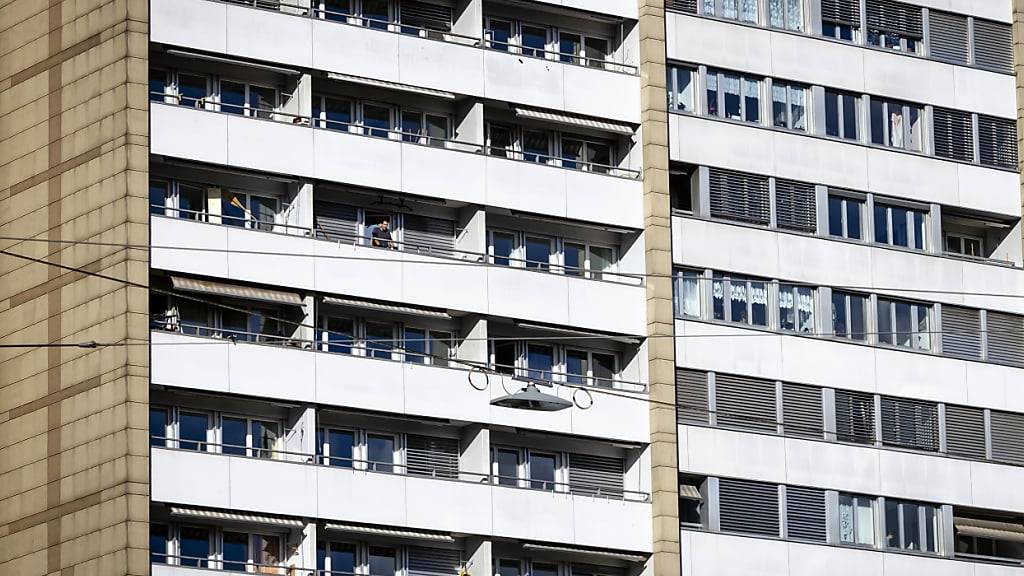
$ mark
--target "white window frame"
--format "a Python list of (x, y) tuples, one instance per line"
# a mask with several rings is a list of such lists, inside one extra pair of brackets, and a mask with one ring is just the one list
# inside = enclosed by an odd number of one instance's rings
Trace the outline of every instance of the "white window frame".
[[(772, 326), (772, 308), (770, 304), (772, 300), (769, 290), (772, 281), (745, 277), (735, 277), (725, 274), (712, 277), (712, 292), (711, 296), (712, 306), (710, 313), (710, 319), (718, 321), (767, 328)], [(732, 319), (731, 293), (732, 283), (744, 283), (746, 296), (747, 320), (741, 321)], [(754, 324), (753, 305), (753, 294), (752, 283), (759, 283), (764, 285), (766, 301), (764, 305), (765, 309), (765, 324)], [(714, 318), (714, 286), (719, 283), (722, 287), (723, 293), (723, 319)]]
[[(851, 499), (852, 519), (853, 541), (843, 540), (842, 529), (838, 526), (837, 533), (838, 543), (843, 546), (862, 548), (876, 548), (879, 539), (877, 531), (878, 505), (878, 498), (850, 493), (840, 492), (838, 495), (837, 522), (840, 520), (839, 515), (843, 506), (842, 499), (846, 497)], [(861, 543), (857, 541), (860, 525), (860, 521), (857, 515), (858, 505), (864, 502), (868, 503), (872, 515), (870, 527), (871, 535), (871, 543)]]
[[(556, 137), (558, 165), (565, 167), (565, 162), (572, 162), (577, 165), (572, 169), (583, 171), (606, 174), (616, 169), (617, 163), (616, 147), (614, 143), (600, 139), (572, 133), (558, 132)], [(608, 148), (609, 165), (605, 166), (598, 164), (593, 164), (586, 160), (590, 146), (600, 146)], [(581, 160), (576, 160), (563, 158), (565, 140), (581, 142)]]
[(175, 407), (172, 410), (171, 423), (171, 429), (172, 433), (170, 439), (173, 448), (185, 450), (181, 446), (181, 442), (196, 442), (192, 440), (182, 440), (181, 435), (181, 416), (183, 412), (194, 415), (201, 415), (205, 416), (207, 420), (206, 429), (206, 440), (197, 442), (203, 445), (197, 450), (188, 450), (199, 452), (219, 452), (219, 447), (215, 445), (219, 442), (215, 424), (214, 413), (206, 410), (189, 408)]
[[(282, 203), (280, 198), (270, 194), (246, 191), (232, 188), (224, 188), (222, 191), (222, 197), (226, 193), (244, 197), (245, 201), (245, 208), (243, 208), (245, 215), (242, 228), (249, 229), (259, 229), (258, 222), (253, 215), (252, 208), (252, 198), (259, 198), (273, 200), (275, 207), (274, 212), (275, 216), (275, 220), (268, 231), (273, 231), (277, 223), (277, 217), (282, 213)], [(225, 217), (222, 209), (220, 217), (223, 221)]]
[[(838, 194), (830, 191), (828, 196), (829, 203), (832, 198), (838, 199), (841, 203), (840, 209), (841, 227), (841, 235), (834, 235), (829, 230), (828, 236), (835, 238), (842, 238), (862, 242), (867, 241), (866, 227), (867, 209), (867, 203), (865, 199), (842, 194)], [(855, 206), (860, 215), (860, 238), (855, 238), (850, 236), (848, 219), (848, 214), (851, 206)], [(831, 206), (828, 202), (825, 206)]]
[[(985, 238), (978, 236), (953, 232), (948, 232), (943, 235), (943, 253), (950, 254), (972, 258), (985, 258)], [(964, 249), (965, 241), (973, 241), (978, 243), (979, 254), (975, 255), (967, 254)], [(948, 248), (948, 239), (956, 239), (960, 247), (959, 251), (950, 251)]]
[[(823, 104), (822, 116), (825, 121), (822, 124), (822, 135), (827, 138), (857, 142), (864, 142), (863, 127), (864, 107), (862, 95), (853, 92), (824, 88), (824, 96), (827, 102), (830, 93), (836, 95), (837, 129), (838, 133), (834, 135), (827, 134), (827, 104)], [(845, 96), (852, 96), (854, 104), (854, 123), (857, 133), (853, 138), (846, 135), (846, 112)], [(868, 131), (868, 141), (870, 141), (870, 129)]]
[[(881, 512), (882, 523), (887, 523), (888, 519), (887, 508), (890, 503), (895, 503), (898, 507), (899, 526), (894, 529), (886, 525), (883, 534), (891, 532), (898, 536), (899, 542), (895, 545), (890, 545), (887, 541), (880, 544), (887, 550), (906, 550), (928, 554), (941, 554), (943, 549), (942, 511), (941, 506), (920, 502), (897, 499), (886, 499), (885, 506)], [(904, 544), (904, 535), (903, 525), (905, 521), (906, 512), (904, 508), (907, 504), (917, 506), (918, 518), (918, 536), (922, 547), (918, 549), (907, 548)], [(934, 533), (935, 550), (928, 550), (924, 548), (927, 544), (927, 516), (926, 512), (928, 508), (932, 509), (935, 520)]]
[[(875, 200), (873, 210), (884, 208), (886, 213), (886, 235), (887, 241), (883, 244), (894, 247), (918, 251), (927, 251), (930, 246), (929, 230), (931, 221), (929, 209), (911, 206), (897, 202), (893, 203), (887, 200)], [(907, 246), (899, 245), (894, 243), (893, 208), (906, 210)], [(917, 249), (916, 244), (918, 232), (914, 224), (914, 213), (919, 213), (923, 215), (924, 236), (921, 240), (921, 247)], [(873, 242), (878, 243), (877, 238), (878, 230), (876, 225), (872, 238)], [(875, 223), (875, 214), (871, 213), (872, 223)]]
[[(314, 126), (321, 128), (349, 132), (358, 132), (358, 124), (356, 116), (356, 100), (346, 97), (341, 97), (323, 94), (319, 94), (312, 97), (319, 100), (319, 106), (320, 114), (314, 119)], [(328, 99), (340, 102), (347, 102), (349, 106), (349, 116), (350, 122), (346, 124), (333, 120), (328, 120), (326, 116), (326, 103)], [(342, 126), (333, 126), (327, 123), (337, 124), (345, 124)]]
[[(400, 140), (401, 136), (396, 129), (396, 117), (397, 107), (391, 104), (386, 103), (373, 100), (358, 100), (355, 107), (358, 111), (357, 129), (358, 133), (366, 136), (394, 140)], [(389, 114), (389, 120), (386, 136), (373, 136), (371, 132), (377, 130), (381, 130), (381, 128), (368, 127), (365, 123), (365, 106), (370, 106), (387, 109)]]
[[(223, 453), (224, 444), (223, 429), (223, 423), (226, 418), (245, 422), (246, 437), (244, 449), (246, 457), (268, 459), (283, 459), (282, 450), (285, 434), (285, 424), (278, 419), (257, 417), (231, 412), (222, 412), (217, 414), (217, 432), (218, 452)], [(266, 449), (256, 447), (253, 432), (253, 422), (272, 423), (277, 427), (277, 438), (273, 447)], [(266, 450), (271, 451), (266, 456), (260, 454)], [(240, 446), (231, 446), (235, 448), (244, 448)]]
[[(760, 2), (755, 0), (754, 4), (756, 13), (754, 20), (750, 20), (742, 18), (742, 4), (743, 0), (700, 0), (698, 5), (701, 14), (703, 15), (721, 19), (754, 25), (761, 25), (763, 15), (761, 9)], [(735, 3), (736, 7), (736, 17), (732, 18), (722, 15), (724, 6), (726, 2)], [(713, 12), (709, 14), (708, 9), (709, 4), (713, 5)]]
[(223, 90), (222, 85), (225, 81), (243, 86), (243, 104), (239, 115), (246, 117), (259, 117), (260, 111), (252, 107), (251, 102), (251, 98), (252, 88), (261, 88), (273, 91), (274, 96), (273, 109), (269, 114), (268, 118), (273, 119), (280, 105), (280, 91), (275, 87), (258, 83), (254, 83), (232, 77), (218, 77), (216, 79), (216, 93), (214, 97), (215, 101), (213, 106), (216, 111), (230, 113), (225, 111), (222, 96)]
[[(321, 440), (320, 447), (320, 464), (327, 466), (342, 467), (346, 467), (356, 469), (360, 451), (360, 439), (359, 430), (355, 428), (344, 426), (338, 426), (327, 424), (318, 426)], [(331, 431), (342, 432), (347, 432), (352, 434), (352, 443), (351, 458), (348, 463), (348, 466), (331, 464), (331, 458), (342, 460), (345, 458), (331, 455), (330, 450), (329, 434)]]
[[(870, 329), (869, 327), (870, 317), (870, 298), (868, 295), (851, 292), (833, 290), (832, 293), (833, 300), (836, 295), (843, 296), (844, 312), (847, 326), (845, 334), (839, 334), (836, 330), (835, 323), (833, 322), (831, 336), (859, 342), (868, 342)], [(859, 339), (854, 336), (854, 332), (850, 329), (853, 310), (852, 303), (852, 298), (858, 298), (863, 300), (863, 319), (864, 332)], [(831, 314), (833, 302), (829, 302), (829, 310)]]
[[(930, 304), (884, 297), (878, 297), (876, 301), (876, 310), (875, 319), (876, 327), (875, 344), (900, 349), (906, 349), (926, 351), (931, 351), (935, 343), (931, 333), (934, 322), (934, 306)], [(910, 305), (911, 317), (910, 344), (905, 346), (897, 342), (898, 332), (896, 321), (896, 306), (901, 304)], [(883, 301), (889, 304), (889, 321), (890, 331), (883, 333), (881, 325), (878, 321)], [(918, 322), (919, 312), (922, 308), (926, 311), (928, 324), (927, 333), (922, 336)], [(881, 342), (884, 333), (893, 342)], [(926, 346), (919, 345), (923, 338)]]
[[(803, 0), (779, 0), (782, 4), (782, 15), (781, 13), (782, 26), (776, 26), (772, 24), (772, 17), (773, 13), (772, 6), (772, 0), (768, 0), (765, 7), (766, 17), (765, 19), (768, 27), (772, 29), (789, 31), (794, 32), (804, 32), (807, 27), (807, 7)], [(800, 19), (796, 27), (790, 27), (788, 5), (792, 3), (800, 5)]]
[[(771, 125), (773, 128), (789, 130), (796, 132), (807, 133), (809, 128), (810, 120), (809, 112), (810, 90), (808, 86), (802, 84), (785, 81), (777, 81), (773, 80), (770, 88)], [(780, 126), (776, 125), (775, 120), (775, 90), (777, 86), (785, 88), (785, 101), (782, 102), (785, 112), (785, 126)], [(793, 95), (795, 91), (803, 93), (803, 128), (795, 127), (793, 121), (793, 108), (794, 106)]]
[[(218, 530), (216, 526), (189, 523), (174, 524), (169, 526), (168, 557), (168, 564), (186, 566), (182, 563), (181, 530), (185, 528), (192, 528), (206, 530), (208, 534), (208, 554), (206, 560), (199, 559), (199, 568), (218, 568), (220, 560)], [(190, 558), (187, 565), (191, 566), (192, 559)], [(173, 533), (173, 537), (169, 536)]]
[[(710, 114), (709, 102), (705, 101), (703, 111), (706, 116), (747, 124), (764, 125), (765, 78), (753, 75), (714, 68), (707, 68), (707, 77), (714, 75), (716, 79), (716, 96), (717, 114)], [(726, 113), (724, 84), (723, 80), (727, 77), (734, 77), (738, 80), (739, 94), (739, 118), (731, 118)], [(745, 84), (752, 81), (757, 83), (757, 112), (758, 116), (756, 121), (747, 119), (747, 107), (745, 91)], [(707, 100), (707, 84), (705, 80), (704, 87), (704, 96)]]
[[(873, 133), (869, 134), (868, 141), (872, 146), (890, 148), (912, 152), (924, 153), (926, 145), (925, 141), (926, 123), (925, 116), (927, 112), (923, 105), (916, 105), (901, 101), (872, 97), (868, 110), (869, 120), (868, 124), (870, 133), (873, 126), (874, 103), (879, 102), (882, 106), (882, 126), (883, 130), (881, 143), (875, 142)], [(891, 144), (891, 115), (889, 111), (892, 106), (899, 106), (902, 120), (903, 142), (902, 146)], [(918, 146), (914, 148), (912, 138), (913, 132), (910, 120), (910, 113), (912, 109), (916, 110), (918, 116), (919, 132), (920, 136)]]
[[(815, 335), (817, 331), (818, 305), (818, 287), (796, 283), (778, 282), (776, 299), (779, 318), (779, 329), (786, 332)], [(799, 302), (801, 290), (809, 290), (811, 299), (810, 326), (809, 331), (801, 326)], [(783, 319), (782, 296), (787, 291), (793, 300), (794, 327), (790, 328), (782, 326)]]
[[(684, 64), (670, 64), (667, 69), (668, 71), (668, 86), (669, 110), (683, 113), (696, 114), (700, 110), (700, 106), (698, 94), (700, 92), (699, 71), (696, 67), (692, 67)], [(679, 77), (684, 74), (689, 76), (690, 100), (687, 107), (681, 107), (678, 99), (679, 91)]]
[[(579, 377), (584, 381), (573, 385), (601, 386), (612, 387), (619, 381), (621, 373), (620, 360), (619, 354), (613, 351), (590, 349), (578, 346), (566, 345), (562, 347), (561, 377), (562, 381), (568, 383), (571, 377)], [(613, 359), (613, 373), (610, 380), (605, 380), (594, 375), (594, 354), (609, 356)], [(586, 354), (587, 370), (585, 374), (569, 374), (568, 369), (568, 356), (570, 352)]]
[(175, 104), (184, 106), (188, 106), (182, 103), (182, 95), (180, 89), (180, 76), (183, 74), (187, 76), (204, 78), (206, 85), (206, 97), (195, 101), (192, 105), (193, 108), (208, 110), (214, 109), (215, 89), (213, 78), (209, 75), (187, 71), (183, 72), (175, 69), (171, 73), (171, 78), (173, 81), (173, 85), (168, 85), (169, 96), (173, 98)]
[[(553, 28), (552, 32), (554, 49), (554, 59), (564, 63), (599, 69), (610, 69), (615, 62), (611, 59), (615, 51), (613, 47), (614, 43), (613, 39), (572, 29)], [(572, 54), (561, 52), (562, 34), (576, 35), (580, 40), (580, 54)], [(608, 47), (608, 53), (601, 58), (595, 58), (587, 54), (587, 39), (605, 41)], [(567, 62), (561, 58), (568, 55), (572, 59)]]
[[(391, 466), (392, 470), (384, 473), (404, 474), (404, 468), (403, 464), (404, 456), (404, 449), (403, 434), (393, 432), (367, 429), (368, 430), (360, 430), (359, 437), (360, 441), (358, 445), (360, 455), (357, 459), (361, 466), (357, 469), (372, 471), (377, 471), (377, 465), (386, 466)], [(383, 438), (391, 438), (393, 442), (392, 457), (392, 462), (377, 462), (371, 463), (369, 460), (369, 442), (371, 436)]]

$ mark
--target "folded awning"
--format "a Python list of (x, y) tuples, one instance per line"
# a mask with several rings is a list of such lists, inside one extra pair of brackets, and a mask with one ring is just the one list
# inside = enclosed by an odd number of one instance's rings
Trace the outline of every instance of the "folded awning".
[(290, 528), (305, 528), (305, 523), (299, 519), (247, 513), (233, 512), (203, 508), (183, 507), (172, 506), (169, 513), (175, 517), (215, 521), (220, 522), (235, 522), (268, 525)]
[(304, 301), (297, 293), (270, 289), (253, 287), (178, 276), (171, 276), (172, 283), (175, 290), (201, 293), (239, 298), (249, 300), (254, 300), (278, 304), (302, 306)]
[(642, 562), (646, 560), (646, 556), (641, 554), (622, 551), (610, 550), (598, 550), (586, 548), (570, 546), (541, 544), (533, 543), (523, 543), (522, 548), (526, 550), (531, 550), (562, 553), (599, 558), (610, 558), (630, 562)]
[(453, 316), (446, 312), (446, 311), (400, 304), (393, 304), (381, 302), (340, 297), (327, 296), (322, 299), (324, 304), (354, 308), (373, 310), (398, 314), (418, 316), (450, 320)]
[(444, 91), (404, 84), (352, 75), (336, 73), (328, 73), (327, 78), (348, 82), (406, 92), (437, 97), (452, 100), (456, 98), (455, 93)]
[(1000, 540), (1018, 542), (1024, 542), (1024, 525), (1006, 522), (988, 520), (954, 517), (954, 525), (958, 533), (964, 535), (989, 538)]
[(679, 489), (679, 494), (680, 498), (684, 498), (692, 500), (698, 500), (702, 499), (702, 497), (699, 490), (696, 486), (684, 484), (680, 484)]
[(328, 522), (324, 525), (325, 530), (350, 533), (370, 534), (372, 535), (442, 542), (454, 542), (454, 538), (448, 533), (410, 529), (347, 523), (336, 523)]
[(560, 112), (524, 106), (513, 106), (513, 111), (517, 117), (549, 122), (578, 127), (627, 135), (635, 135), (635, 129), (629, 124), (564, 112)]
[(571, 337), (580, 337), (590, 339), (603, 339), (628, 344), (639, 344), (639, 338), (629, 336), (608, 334), (582, 330), (551, 326), (526, 322), (516, 322), (517, 327), (525, 329), (535, 330), (547, 332), (556, 335)]

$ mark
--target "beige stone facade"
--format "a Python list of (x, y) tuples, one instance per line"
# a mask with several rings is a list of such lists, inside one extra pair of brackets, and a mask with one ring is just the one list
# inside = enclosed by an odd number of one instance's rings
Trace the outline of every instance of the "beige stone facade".
[[(41, 263), (0, 253), (0, 344), (94, 342), (115, 344), (96, 348), (38, 347), (0, 349), (0, 574), (82, 576), (148, 574), (148, 450), (147, 431), (148, 370), (148, 254), (144, 249), (53, 242), (57, 240), (145, 245), (148, 241), (147, 1), (137, 0), (0, 0), (0, 238), (0, 250), (49, 262)], [(78, 269), (137, 283), (138, 287), (82, 273)]]

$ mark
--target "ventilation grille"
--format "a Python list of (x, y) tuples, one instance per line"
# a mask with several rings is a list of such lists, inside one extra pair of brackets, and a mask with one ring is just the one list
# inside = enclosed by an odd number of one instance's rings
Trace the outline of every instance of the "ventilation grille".
[(783, 422), (785, 434), (789, 436), (797, 436), (821, 439), (823, 435), (823, 420), (822, 393), (819, 388), (806, 385), (785, 383), (783, 387)]
[(875, 30), (922, 38), (922, 9), (918, 6), (914, 6), (891, 0), (867, 0), (866, 7), (866, 19), (868, 27)]
[(697, 0), (665, 0), (665, 6), (666, 10), (670, 10), (697, 14)]
[(930, 451), (937, 451), (939, 447), (937, 404), (901, 398), (881, 397), (881, 408), (882, 440), (884, 444)]
[(850, 25), (856, 27), (860, 27), (860, 5), (859, 0), (821, 0), (821, 16), (823, 21), (834, 23)]
[(981, 331), (980, 312), (977, 310), (953, 306), (943, 305), (941, 309), (941, 315), (942, 349), (944, 354), (957, 357), (981, 359)]
[(968, 22), (966, 17), (932, 10), (929, 14), (929, 39), (931, 56), (937, 59), (960, 64), (967, 64), (969, 60)]
[(681, 424), (709, 424), (707, 376), (705, 372), (686, 369), (676, 369), (676, 378), (677, 421)]
[(835, 395), (836, 429), (837, 439), (841, 441), (871, 444), (875, 442), (875, 423), (874, 398), (869, 394), (836, 390)]
[(787, 180), (776, 179), (775, 186), (776, 223), (779, 228), (794, 230), (813, 233), (817, 230), (815, 186), (811, 184)]
[(991, 416), (991, 431), (992, 459), (999, 461), (1017, 464), (1024, 464), (1024, 414), (1018, 414), (992, 411)]
[(820, 542), (826, 542), (826, 515), (825, 494), (824, 490), (809, 488), (787, 486), (786, 491), (786, 525), (788, 538), (793, 539)]
[(1024, 364), (1024, 317), (1003, 313), (989, 311), (986, 315), (987, 359), (997, 362), (1016, 365)]
[(1013, 73), (1013, 48), (1012, 29), (1011, 25), (984, 20), (974, 19), (974, 57), (976, 65), (993, 70), (1006, 73)]
[(624, 489), (624, 463), (622, 459), (602, 456), (578, 454), (569, 454), (569, 486), (572, 493), (579, 494), (622, 497)]
[(767, 177), (710, 168), (709, 175), (710, 199), (710, 213), (713, 217), (765, 225), (770, 224), (770, 210), (769, 187)]
[(461, 564), (461, 555), (459, 550), (453, 550), (416, 546), (408, 546), (407, 550), (408, 562), (408, 574), (415, 576), (451, 576), (459, 573), (459, 568)]
[(402, 0), (400, 6), (400, 23), (427, 29), (447, 32), (451, 30), (452, 22), (452, 8), (417, 0)]
[(779, 512), (778, 489), (776, 485), (735, 479), (719, 479), (720, 531), (779, 537)]
[(717, 422), (720, 426), (762, 431), (774, 432), (777, 428), (776, 397), (776, 387), (773, 381), (737, 376), (716, 374), (715, 383), (715, 398)]
[(978, 135), (980, 160), (982, 164), (1016, 170), (1018, 166), (1017, 135), (1015, 121), (1003, 119), (978, 115)]
[(405, 214), (403, 222), (403, 246), (406, 251), (415, 251), (449, 256), (453, 254), (455, 243), (455, 222), (450, 220), (422, 216), (410, 214)]
[(409, 435), (407, 439), (406, 452), (406, 463), (408, 474), (413, 475), (451, 479), (458, 478), (459, 454), (459, 442), (454, 439), (441, 438), (413, 435)]
[(951, 110), (935, 107), (933, 113), (934, 135), (935, 155), (943, 157), (972, 163), (974, 159), (974, 151), (971, 113)]
[(947, 452), (953, 455), (981, 459), (986, 458), (984, 410), (975, 408), (947, 405), (945, 411), (946, 443)]
[(315, 201), (314, 206), (314, 226), (316, 230), (316, 237), (333, 241), (352, 242), (358, 237), (358, 212), (356, 208), (348, 205), (325, 201)]

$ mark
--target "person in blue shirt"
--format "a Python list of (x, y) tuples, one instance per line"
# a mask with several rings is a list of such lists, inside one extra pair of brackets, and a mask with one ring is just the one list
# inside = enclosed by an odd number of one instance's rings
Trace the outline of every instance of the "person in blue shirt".
[(398, 249), (393, 239), (389, 227), (389, 221), (383, 217), (379, 223), (369, 228), (367, 233), (371, 241), (371, 246), (393, 249)]

